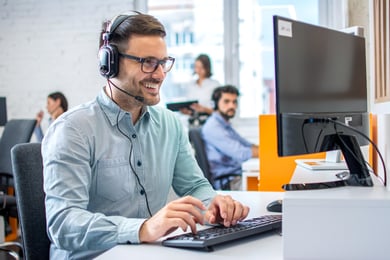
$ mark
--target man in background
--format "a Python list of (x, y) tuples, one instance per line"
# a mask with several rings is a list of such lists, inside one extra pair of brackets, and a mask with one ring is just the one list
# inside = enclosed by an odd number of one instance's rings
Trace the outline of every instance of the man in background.
[[(225, 174), (232, 174), (241, 175), (242, 171), (242, 163), (253, 157), (258, 157), (258, 146), (249, 142), (238, 134), (233, 128), (229, 120), (234, 117), (237, 109), (239, 92), (237, 88), (231, 85), (227, 85), (216, 88), (211, 96), (214, 103), (214, 112), (207, 120), (202, 129), (202, 136), (205, 143), (207, 155), (210, 167), (211, 174), (214, 179)], [(231, 176), (214, 183), (215, 189), (241, 190), (241, 176)]]

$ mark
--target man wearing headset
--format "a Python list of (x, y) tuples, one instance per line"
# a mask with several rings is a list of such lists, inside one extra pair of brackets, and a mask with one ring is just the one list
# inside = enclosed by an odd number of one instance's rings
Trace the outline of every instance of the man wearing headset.
[(218, 87), (213, 91), (212, 98), (214, 105), (214, 112), (207, 120), (202, 129), (202, 137), (205, 143), (207, 156), (209, 161), (211, 175), (215, 178), (233, 174), (214, 183), (214, 187), (218, 189), (233, 190), (241, 190), (241, 183), (242, 163), (253, 157), (258, 158), (258, 146), (249, 142), (238, 134), (233, 128), (229, 120), (234, 117), (237, 108), (239, 92), (237, 88), (229, 85)]
[[(107, 79), (107, 83), (95, 100), (77, 107), (69, 111), (51, 125), (43, 141), (42, 150), (44, 169), (44, 184), (47, 222), (49, 238), (52, 242), (50, 252), (52, 259), (89, 259), (118, 244), (152, 242), (180, 228), (185, 231), (188, 227), (195, 233), (197, 223), (221, 223), (226, 226), (233, 225), (247, 216), (249, 209), (229, 196), (217, 195), (203, 175), (193, 155), (187, 134), (174, 114), (164, 108), (155, 106), (160, 100), (160, 86), (173, 65), (175, 59), (168, 56), (165, 40), (165, 30), (162, 24), (152, 16), (138, 13), (117, 16), (103, 31), (103, 44), (99, 50), (100, 73)], [(167, 203), (168, 194), (171, 187), (181, 198)]]

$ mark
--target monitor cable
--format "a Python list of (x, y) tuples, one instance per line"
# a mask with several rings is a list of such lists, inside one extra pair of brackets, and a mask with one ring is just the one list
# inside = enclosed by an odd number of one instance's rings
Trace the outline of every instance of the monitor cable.
[[(336, 129), (336, 125), (338, 125), (346, 128), (358, 134), (368, 141), (374, 148), (377, 154), (380, 158), (382, 166), (384, 173), (384, 177), (383, 182), (384, 186), (387, 186), (387, 175), (386, 166), (383, 157), (376, 144), (366, 135), (360, 131), (343, 123), (333, 119), (329, 118), (328, 120), (334, 124), (335, 128)], [(337, 130), (336, 130), (336, 134), (338, 134)], [(350, 148), (347, 145), (348, 149)], [(377, 174), (374, 175), (378, 176)]]

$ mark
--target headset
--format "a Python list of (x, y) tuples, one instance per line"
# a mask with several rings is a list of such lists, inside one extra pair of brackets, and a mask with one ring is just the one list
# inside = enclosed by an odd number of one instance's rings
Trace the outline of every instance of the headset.
[(219, 88), (217, 88), (213, 91), (212, 95), (212, 99), (214, 106), (214, 108), (213, 108), (215, 111), (218, 110), (218, 102), (221, 97), (222, 93), (220, 86)]
[(100, 47), (98, 56), (99, 60), (99, 70), (101, 75), (107, 79), (115, 77), (118, 73), (119, 69), (119, 58), (118, 60), (119, 55), (117, 47), (114, 45), (110, 44), (110, 42), (113, 32), (127, 19), (131, 17), (136, 15), (140, 15), (142, 13), (133, 10), (131, 14), (121, 14), (115, 17), (112, 21), (107, 23), (107, 27), (105, 32), (102, 36), (103, 41), (103, 45)]
[(218, 103), (221, 98), (223, 93), (229, 93), (236, 94), (238, 97), (240, 94), (237, 88), (232, 85), (223, 85), (225, 86), (216, 87), (213, 92), (212, 94), (212, 98), (211, 98), (214, 104), (214, 109), (215, 111), (218, 110)]

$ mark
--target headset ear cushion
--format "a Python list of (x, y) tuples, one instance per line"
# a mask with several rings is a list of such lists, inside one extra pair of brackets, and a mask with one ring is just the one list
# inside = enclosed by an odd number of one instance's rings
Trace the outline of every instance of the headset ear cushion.
[(218, 89), (215, 89), (212, 95), (212, 99), (214, 106), (214, 110), (218, 110), (218, 94), (219, 94), (217, 90)]
[(108, 45), (103, 45), (99, 50), (98, 59), (99, 57), (99, 69), (100, 73), (103, 77), (110, 78), (115, 77), (118, 73), (119, 66), (118, 61), (118, 51), (115, 45), (107, 44)]

